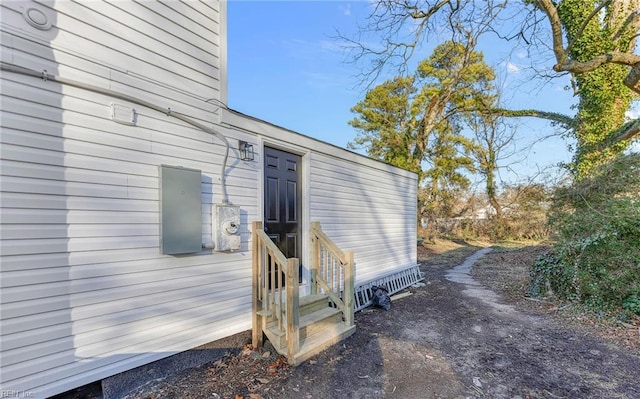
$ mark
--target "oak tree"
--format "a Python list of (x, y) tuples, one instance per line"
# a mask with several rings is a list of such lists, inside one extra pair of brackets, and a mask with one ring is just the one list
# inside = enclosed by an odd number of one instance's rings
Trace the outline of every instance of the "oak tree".
[[(450, 35), (451, 40), (474, 44), (482, 34), (493, 33), (507, 40), (518, 40), (538, 49), (550, 49), (555, 62), (552, 68), (556, 74), (571, 74), (579, 101), (577, 114), (572, 117), (553, 112), (537, 110), (512, 110), (501, 107), (488, 108), (493, 114), (511, 117), (533, 116), (551, 120), (570, 130), (575, 137), (578, 145), (575, 158), (575, 169), (578, 176), (585, 174), (600, 160), (609, 158), (630, 144), (630, 140), (640, 135), (640, 119), (625, 121), (624, 116), (632, 101), (640, 91), (640, 56), (636, 52), (637, 39), (640, 28), (640, 0), (527, 0), (520, 2), (501, 0), (471, 1), (451, 0), (378, 0), (357, 39), (341, 37), (348, 42), (353, 60), (367, 62), (362, 75), (363, 81), (373, 82), (387, 67), (401, 73), (406, 71), (412, 56), (426, 41), (437, 40), (444, 35)], [(381, 38), (381, 45), (370, 45), (373, 37)]]

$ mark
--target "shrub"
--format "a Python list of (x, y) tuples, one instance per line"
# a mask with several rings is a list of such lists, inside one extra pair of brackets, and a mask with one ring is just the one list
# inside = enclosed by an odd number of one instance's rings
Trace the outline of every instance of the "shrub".
[(553, 205), (549, 220), (557, 235), (553, 253), (539, 259), (531, 270), (530, 294), (535, 295), (545, 294), (543, 285), (551, 288), (554, 294), (562, 298), (579, 300), (593, 310), (614, 310), (622, 308), (635, 313), (637, 309), (635, 300), (640, 294), (640, 153), (620, 156), (611, 162), (596, 169), (593, 175), (575, 182), (570, 186), (557, 189), (553, 199)]
[(640, 296), (638, 295), (632, 295), (625, 299), (622, 305), (624, 309), (630, 312), (635, 314), (640, 315)]

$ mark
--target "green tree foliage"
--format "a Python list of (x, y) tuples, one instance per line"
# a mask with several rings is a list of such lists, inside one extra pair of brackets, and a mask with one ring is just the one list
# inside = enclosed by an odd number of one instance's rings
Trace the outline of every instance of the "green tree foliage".
[(428, 157), (427, 162), (429, 166), (424, 172), (424, 187), (421, 199), (423, 216), (431, 220), (436, 220), (440, 218), (456, 217), (461, 210), (459, 206), (461, 197), (463, 198), (470, 185), (470, 181), (464, 171), (470, 172), (475, 171), (473, 161), (469, 155), (468, 149), (470, 142), (453, 129), (440, 131), (433, 135), (433, 139), (428, 149)]
[[(625, 124), (625, 115), (636, 95), (625, 82), (630, 70), (628, 65), (621, 62), (606, 62), (591, 68), (567, 68), (572, 74), (574, 87), (579, 99), (572, 135), (576, 138), (577, 145), (572, 166), (575, 181), (569, 186), (557, 190), (549, 223), (557, 232), (557, 241), (553, 252), (538, 260), (532, 271), (532, 294), (542, 294), (549, 289), (563, 298), (579, 300), (591, 308), (613, 310), (623, 308), (636, 313), (640, 310), (634, 306), (636, 299), (640, 298), (640, 209), (640, 155), (620, 155), (637, 131), (638, 120), (633, 124)], [(604, 55), (612, 60), (633, 53), (637, 35), (638, 21), (637, 13), (640, 2), (636, 0), (599, 2), (579, 0), (563, 0), (557, 4), (557, 20), (562, 26), (567, 45), (561, 52), (556, 51), (557, 64), (555, 70), (562, 70), (559, 66), (581, 65), (587, 67)], [(539, 1), (543, 8), (549, 9), (547, 1)]]
[[(361, 34), (372, 33), (381, 40), (349, 41), (355, 60), (365, 60), (373, 69), (362, 74), (365, 78), (379, 76), (381, 70), (389, 66), (402, 73), (424, 39), (449, 33), (453, 37), (477, 38), (487, 31), (509, 40), (520, 39), (533, 52), (540, 51), (540, 60), (553, 53), (553, 69), (558, 74), (570, 74), (578, 101), (576, 116), (570, 117), (551, 111), (504, 109), (490, 99), (474, 96), (450, 103), (449, 81), (464, 81), (461, 75), (451, 74), (432, 63), (438, 73), (431, 72), (430, 76), (438, 76), (443, 89), (427, 95), (433, 107), (425, 106), (421, 127), (411, 142), (428, 144), (431, 132), (455, 132), (455, 124), (444, 130), (441, 123), (452, 124), (446, 115), (459, 115), (460, 110), (468, 107), (497, 116), (516, 117), (532, 116), (546, 118), (567, 129), (568, 135), (575, 138), (577, 144), (571, 167), (574, 183), (556, 193), (551, 225), (558, 231), (555, 251), (538, 262), (534, 269), (533, 293), (541, 293), (549, 287), (560, 296), (579, 299), (595, 308), (623, 307), (629, 311), (640, 311), (640, 290), (638, 281), (640, 229), (639, 225), (637, 180), (640, 175), (636, 157), (620, 156), (633, 140), (640, 137), (640, 119), (625, 122), (625, 113), (640, 92), (640, 56), (637, 45), (640, 29), (640, 0), (527, 0), (520, 2), (501, 0), (473, 1), (443, 0), (378, 0)], [(428, 159), (419, 151), (413, 151), (413, 163)], [(467, 50), (475, 44), (475, 40), (468, 40)], [(441, 104), (457, 104), (448, 109)]]
[(355, 118), (349, 122), (358, 132), (356, 139), (350, 144), (350, 148), (365, 148), (370, 156), (413, 171), (419, 174), (423, 195), (421, 199), (426, 213), (431, 219), (451, 216), (460, 193), (468, 188), (470, 183), (464, 172), (473, 170), (474, 166), (469, 154), (471, 142), (460, 134), (462, 129), (460, 116), (479, 105), (492, 102), (492, 82), (495, 77), (493, 71), (484, 61), (482, 53), (473, 50), (473, 46), (449, 41), (437, 46), (431, 56), (418, 64), (417, 70), (412, 77), (393, 79), (371, 89), (362, 100), (352, 108)]
[(555, 60), (552, 70), (561, 74), (570, 73), (574, 79), (574, 88), (579, 100), (577, 116), (570, 117), (551, 111), (529, 110), (510, 110), (490, 104), (484, 111), (508, 117), (538, 117), (548, 119), (568, 129), (577, 140), (573, 169), (579, 177), (587, 175), (594, 166), (611, 158), (629, 145), (631, 139), (640, 136), (640, 119), (625, 123), (624, 116), (635, 93), (640, 95), (640, 58), (636, 46), (640, 24), (640, 0), (526, 0), (522, 2), (511, 2), (504, 0), (471, 1), (445, 0), (431, 1), (423, 0), (379, 0), (359, 34), (360, 38), (372, 35), (381, 46), (368, 46), (374, 41), (352, 40), (342, 37), (347, 42), (355, 61), (366, 61), (369, 69), (362, 73), (363, 79), (377, 77), (384, 68), (392, 68), (405, 73), (409, 61), (424, 40), (436, 35), (450, 34), (452, 38), (465, 37), (471, 45), (486, 32), (494, 33), (507, 40), (520, 39), (532, 52), (540, 51), (540, 59), (547, 59), (551, 52)]
[(383, 67), (405, 66), (424, 38), (434, 33), (477, 38), (485, 32), (493, 32), (508, 40), (519, 38), (533, 51), (552, 52), (554, 60), (553, 72), (571, 74), (574, 90), (578, 99), (576, 116), (570, 117), (550, 111), (504, 109), (491, 101), (480, 103), (477, 109), (496, 116), (517, 117), (529, 116), (546, 118), (567, 129), (567, 134), (575, 138), (577, 144), (572, 166), (574, 184), (556, 193), (552, 225), (558, 232), (555, 251), (547, 257), (540, 259), (534, 269), (533, 292), (541, 293), (549, 287), (560, 296), (576, 298), (592, 306), (601, 308), (621, 306), (630, 311), (640, 309), (638, 241), (640, 242), (637, 210), (639, 193), (631, 180), (619, 185), (626, 177), (638, 178), (640, 174), (631, 159), (620, 155), (633, 139), (640, 137), (640, 119), (625, 122), (625, 113), (640, 92), (640, 57), (636, 47), (640, 25), (640, 0), (526, 0), (522, 2), (509, 2), (502, 0), (473, 1), (379, 0), (365, 28), (381, 36), (384, 51), (353, 41), (357, 61), (367, 59), (377, 73), (363, 76), (376, 76)]
[[(629, 67), (621, 64), (607, 63), (594, 70), (573, 74), (575, 87), (579, 97), (574, 134), (577, 141), (577, 149), (574, 159), (574, 167), (578, 177), (587, 176), (594, 167), (611, 159), (629, 145), (627, 140), (608, 145), (609, 138), (625, 121), (625, 115), (636, 95), (624, 83), (624, 78), (629, 72)], [(574, 0), (562, 0), (557, 7), (558, 15), (564, 29), (567, 41), (572, 44), (566, 48), (569, 58), (577, 62), (588, 62), (603, 53), (619, 50), (625, 52), (633, 51), (634, 37), (638, 33), (630, 29), (622, 29), (630, 10), (620, 10), (621, 2), (598, 3), (594, 1)]]
[(416, 91), (414, 78), (396, 78), (380, 85), (367, 92), (364, 99), (354, 106), (351, 111), (359, 115), (348, 123), (358, 131), (358, 136), (349, 144), (349, 148), (366, 148), (369, 156), (374, 158), (412, 171), (422, 175), (421, 164), (421, 154), (415, 154), (419, 156), (414, 158), (416, 133), (419, 123), (419, 109), (412, 107)]
[(557, 189), (554, 198), (554, 204), (550, 217), (559, 237), (553, 252), (539, 259), (532, 270), (532, 282), (530, 290), (533, 295), (545, 295), (549, 290), (561, 298), (577, 300), (594, 309), (619, 310), (623, 308), (636, 312), (640, 309), (634, 306), (640, 295), (640, 219), (640, 154), (619, 155), (608, 163), (595, 167), (590, 175), (568, 186)]

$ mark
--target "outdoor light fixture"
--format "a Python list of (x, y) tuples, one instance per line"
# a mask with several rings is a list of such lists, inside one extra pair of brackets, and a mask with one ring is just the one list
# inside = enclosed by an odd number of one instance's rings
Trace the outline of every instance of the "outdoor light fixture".
[(240, 159), (244, 161), (252, 161), (254, 160), (254, 156), (253, 145), (245, 141), (239, 141), (239, 143)]

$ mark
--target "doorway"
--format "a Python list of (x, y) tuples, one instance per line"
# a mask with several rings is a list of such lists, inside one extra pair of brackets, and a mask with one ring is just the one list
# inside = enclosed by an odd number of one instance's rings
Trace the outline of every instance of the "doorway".
[(270, 147), (264, 147), (264, 228), (266, 233), (278, 247), (287, 258), (298, 258), (300, 262), (300, 277), (302, 281), (302, 238), (302, 217), (301, 164), (301, 156)]

